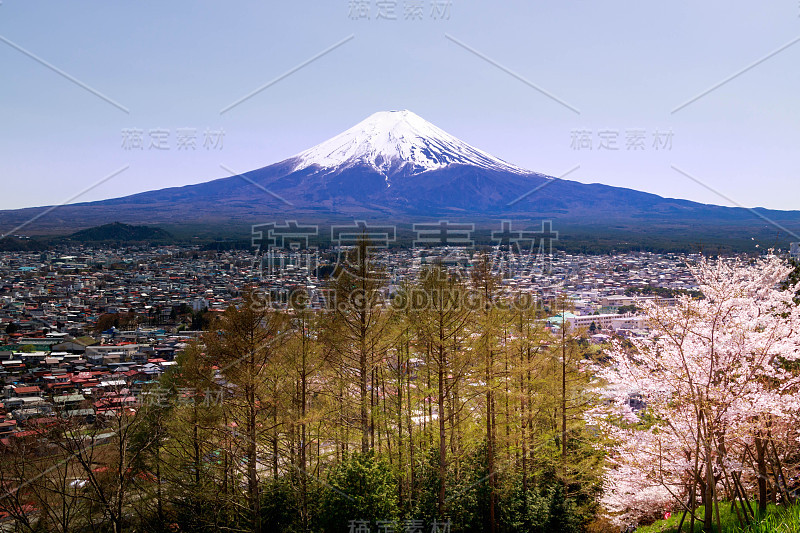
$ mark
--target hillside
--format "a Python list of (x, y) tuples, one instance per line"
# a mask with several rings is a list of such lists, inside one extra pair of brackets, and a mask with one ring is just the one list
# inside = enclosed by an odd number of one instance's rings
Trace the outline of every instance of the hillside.
[(173, 240), (173, 236), (168, 232), (158, 227), (130, 225), (118, 222), (111, 223), (86, 229), (73, 233), (64, 239), (65, 241), (76, 242), (118, 242), (123, 243), (165, 241)]

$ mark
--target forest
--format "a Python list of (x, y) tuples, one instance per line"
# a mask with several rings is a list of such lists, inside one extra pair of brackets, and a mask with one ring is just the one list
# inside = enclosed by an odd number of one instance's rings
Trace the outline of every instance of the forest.
[(201, 338), (177, 356), (178, 364), (116, 413), (89, 423), (62, 416), (0, 453), (0, 530), (28, 532), (122, 531), (389, 532), (628, 532), (671, 514), (677, 531), (724, 531), (721, 515), (732, 516), (742, 532), (756, 525), (772, 507), (791, 508), (800, 488), (800, 308), (795, 300), (797, 275), (785, 260), (768, 254), (758, 258), (705, 260), (691, 266), (700, 293), (677, 295), (677, 304), (667, 307), (651, 301), (637, 306), (647, 317), (651, 334), (592, 345), (584, 331), (549, 326), (546, 318), (570, 310), (566, 295), (543, 301), (506, 293), (488, 255), (479, 255), (466, 272), (433, 263), (388, 294), (386, 276), (363, 242), (349, 251), (329, 283), (329, 300), (323, 308), (312, 308), (301, 286), (283, 303), (257, 287), (243, 288), (242, 298), (208, 325)]

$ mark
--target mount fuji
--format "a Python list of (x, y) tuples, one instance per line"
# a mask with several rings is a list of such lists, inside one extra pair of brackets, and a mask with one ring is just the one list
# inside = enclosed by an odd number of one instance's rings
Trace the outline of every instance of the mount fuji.
[(559, 179), (515, 166), (468, 144), (428, 122), (409, 110), (377, 112), (346, 131), (290, 158), (250, 172), (193, 185), (163, 189), (103, 201), (66, 205), (55, 209), (44, 207), (0, 212), (0, 235), (25, 222), (27, 234), (62, 233), (114, 221), (191, 227), (244, 227), (257, 223), (295, 219), (321, 223), (358, 219), (404, 223), (444, 218), (480, 221), (505, 219), (530, 220), (549, 218), (564, 226), (600, 226), (639, 234), (656, 229), (693, 238), (701, 232), (717, 234), (744, 230), (775, 236), (775, 225), (785, 232), (800, 232), (800, 212), (722, 207), (663, 197), (629, 189)]
[(526, 170), (507, 163), (469, 145), (447, 133), (408, 110), (376, 113), (339, 135), (291, 158), (298, 163), (292, 171), (315, 167), (323, 171), (344, 170), (361, 166), (371, 169), (386, 176), (387, 187), (391, 185), (390, 179), (396, 176), (411, 175), (444, 168), (453, 165), (464, 165), (486, 170), (503, 171), (518, 174), (529, 174)]

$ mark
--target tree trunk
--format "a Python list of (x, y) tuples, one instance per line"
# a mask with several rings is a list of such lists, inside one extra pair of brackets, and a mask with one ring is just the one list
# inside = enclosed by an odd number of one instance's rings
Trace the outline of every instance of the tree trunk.
[(561, 325), (562, 341), (562, 350), (561, 403), (562, 425), (561, 429), (562, 459), (562, 463), (564, 470), (564, 481), (566, 485), (566, 467), (567, 445), (567, 423), (566, 400), (566, 340), (566, 323), (564, 315), (565, 313), (562, 306), (562, 321)]
[(247, 393), (248, 405), (248, 409), (247, 424), (246, 428), (248, 441), (247, 446), (248, 497), (250, 501), (251, 518), (255, 532), (260, 533), (261, 529), (260, 518), (260, 510), (259, 493), (257, 470), (257, 447), (256, 443), (257, 421), (256, 416), (255, 393), (253, 385), (249, 385)]
[(704, 516), (703, 531), (709, 533), (713, 532), (713, 521), (714, 503), (715, 499), (714, 490), (715, 485), (713, 471), (713, 467), (710, 455), (710, 446), (707, 445), (706, 452), (706, 474), (704, 498)]
[(496, 533), (495, 500), (495, 475), (494, 455), (495, 449), (493, 425), (494, 419), (494, 415), (493, 396), (491, 387), (492, 377), (492, 358), (491, 349), (487, 350), (485, 375), (487, 390), (486, 394), (487, 416), (486, 421), (487, 429), (487, 457), (488, 479), (490, 492), (489, 497), (489, 524), (491, 533)]
[(444, 519), (444, 509), (446, 474), (447, 469), (446, 460), (446, 451), (445, 408), (445, 353), (443, 347), (444, 338), (443, 340), (440, 333), (438, 376), (438, 395), (439, 449), (439, 486), (437, 506), (437, 512), (440, 519)]
[(306, 416), (307, 404), (307, 345), (306, 332), (305, 309), (303, 312), (303, 319), (301, 324), (302, 330), (301, 334), (302, 342), (301, 378), (300, 389), (300, 413), (301, 417), (300, 430), (299, 464), (300, 470), (301, 494), (301, 502), (302, 524), (304, 529), (307, 529), (308, 523), (307, 492), (307, 456), (306, 452), (307, 440)]
[(757, 469), (758, 473), (758, 491), (759, 513), (763, 515), (767, 511), (768, 495), (768, 490), (767, 481), (768, 477), (766, 461), (765, 446), (763, 439), (757, 437), (755, 440)]
[[(403, 508), (403, 485), (405, 481), (405, 467), (403, 461), (403, 422), (402, 418), (403, 398), (403, 378), (402, 345), (397, 345), (397, 358), (396, 362), (398, 375), (397, 376), (397, 393), (398, 397), (397, 410), (397, 434), (398, 464), (399, 479), (398, 482), (398, 498), (400, 510)], [(405, 372), (408, 372), (408, 367), (406, 367)]]
[(361, 438), (361, 449), (362, 453), (367, 453), (370, 448), (370, 427), (368, 413), (368, 393), (367, 395), (368, 383), (367, 352), (363, 336), (362, 338), (360, 352), (360, 358), (359, 362), (360, 368), (360, 406)]

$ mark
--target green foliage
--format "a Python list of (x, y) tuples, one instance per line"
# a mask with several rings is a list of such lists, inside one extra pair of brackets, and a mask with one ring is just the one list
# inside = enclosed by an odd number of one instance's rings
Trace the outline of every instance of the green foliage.
[[(585, 498), (580, 494), (592, 494), (592, 488), (579, 487), (576, 483), (569, 487), (578, 494), (565, 498), (564, 487), (551, 468), (541, 471), (537, 482), (529, 478), (527, 490), (523, 486), (521, 473), (514, 469), (497, 472), (496, 478), (500, 489), (497, 514), (498, 531), (505, 533), (544, 533), (555, 532), (578, 533), (594, 517), (594, 497)], [(452, 532), (477, 533), (490, 530), (489, 505), (490, 492), (489, 487), (490, 474), (487, 467), (487, 448), (484, 442), (459, 462), (457, 467), (451, 465), (448, 469), (446, 510), (444, 518), (450, 520)], [(438, 450), (434, 445), (424, 455), (418, 466), (416, 491), (418, 498), (411, 514), (414, 518), (431, 522), (436, 516), (437, 493), (439, 485), (438, 472)]]
[(276, 531), (289, 532), (302, 530), (299, 523), (300, 509), (296, 495), (291, 482), (282, 478), (277, 480), (271, 480), (261, 488), (261, 515), (263, 524), (269, 524), (270, 528)]
[[(450, 519), (453, 532), (477, 532), (484, 531), (488, 523), (489, 491), (489, 472), (487, 467), (486, 444), (482, 443), (476, 450), (464, 457), (457, 465), (452, 463), (449, 465), (446, 483), (445, 519)], [(437, 496), (439, 488), (439, 455), (437, 446), (431, 446), (424, 455), (417, 468), (417, 483), (415, 490), (417, 497), (416, 504), (412, 512), (413, 518), (430, 522), (437, 517)]]
[(800, 504), (796, 504), (788, 509), (784, 508), (766, 516), (763, 520), (744, 528), (738, 529), (736, 533), (795, 533), (800, 531)]
[(439, 488), (440, 481), (439, 472), (439, 452), (437, 446), (430, 446), (422, 456), (417, 465), (417, 470), (416, 483), (413, 488), (416, 495), (415, 504), (411, 514), (415, 517), (429, 519), (435, 517), (437, 510), (437, 495)]
[(324, 532), (348, 531), (348, 523), (352, 520), (366, 520), (372, 523), (381, 520), (398, 520), (399, 512), (395, 477), (388, 463), (377, 457), (373, 452), (352, 454), (330, 470), (321, 497), (320, 523)]
[(563, 533), (578, 533), (581, 529), (580, 519), (576, 512), (575, 500), (566, 498), (562, 484), (556, 483), (549, 489), (546, 497), (548, 504), (547, 520), (542, 531), (557, 531)]
[[(720, 521), (723, 533), (795, 533), (800, 531), (800, 503), (787, 509), (773, 505), (768, 506), (767, 514), (748, 526), (741, 526), (737, 514), (732, 510), (729, 502), (719, 502)], [(658, 521), (650, 525), (637, 528), (636, 533), (677, 533), (682, 514), (682, 512), (676, 512), (668, 519)], [(702, 532), (702, 522), (695, 521), (695, 532)], [(689, 531), (689, 516), (687, 515), (683, 527), (684, 532)], [(695, 515), (702, 517), (704, 507), (699, 506)]]
[(542, 496), (536, 488), (529, 487), (525, 490), (520, 479), (515, 479), (513, 487), (500, 501), (501, 520), (504, 526), (504, 530), (523, 533), (529, 532), (534, 533), (544, 532), (545, 525), (548, 521), (550, 504), (547, 498)]
[(191, 318), (191, 330), (196, 331), (207, 330), (211, 324), (212, 320), (207, 308), (203, 308), (196, 313), (192, 313)]
[(579, 509), (579, 501), (575, 498), (566, 498), (563, 484), (550, 476), (544, 477), (538, 485), (529, 486), (526, 490), (523, 486), (521, 476), (515, 474), (513, 478), (504, 480), (506, 485), (512, 486), (501, 498), (501, 530), (510, 533), (543, 533), (554, 532), (577, 533), (583, 530), (585, 525), (591, 519), (592, 514), (586, 516), (583, 509)]

